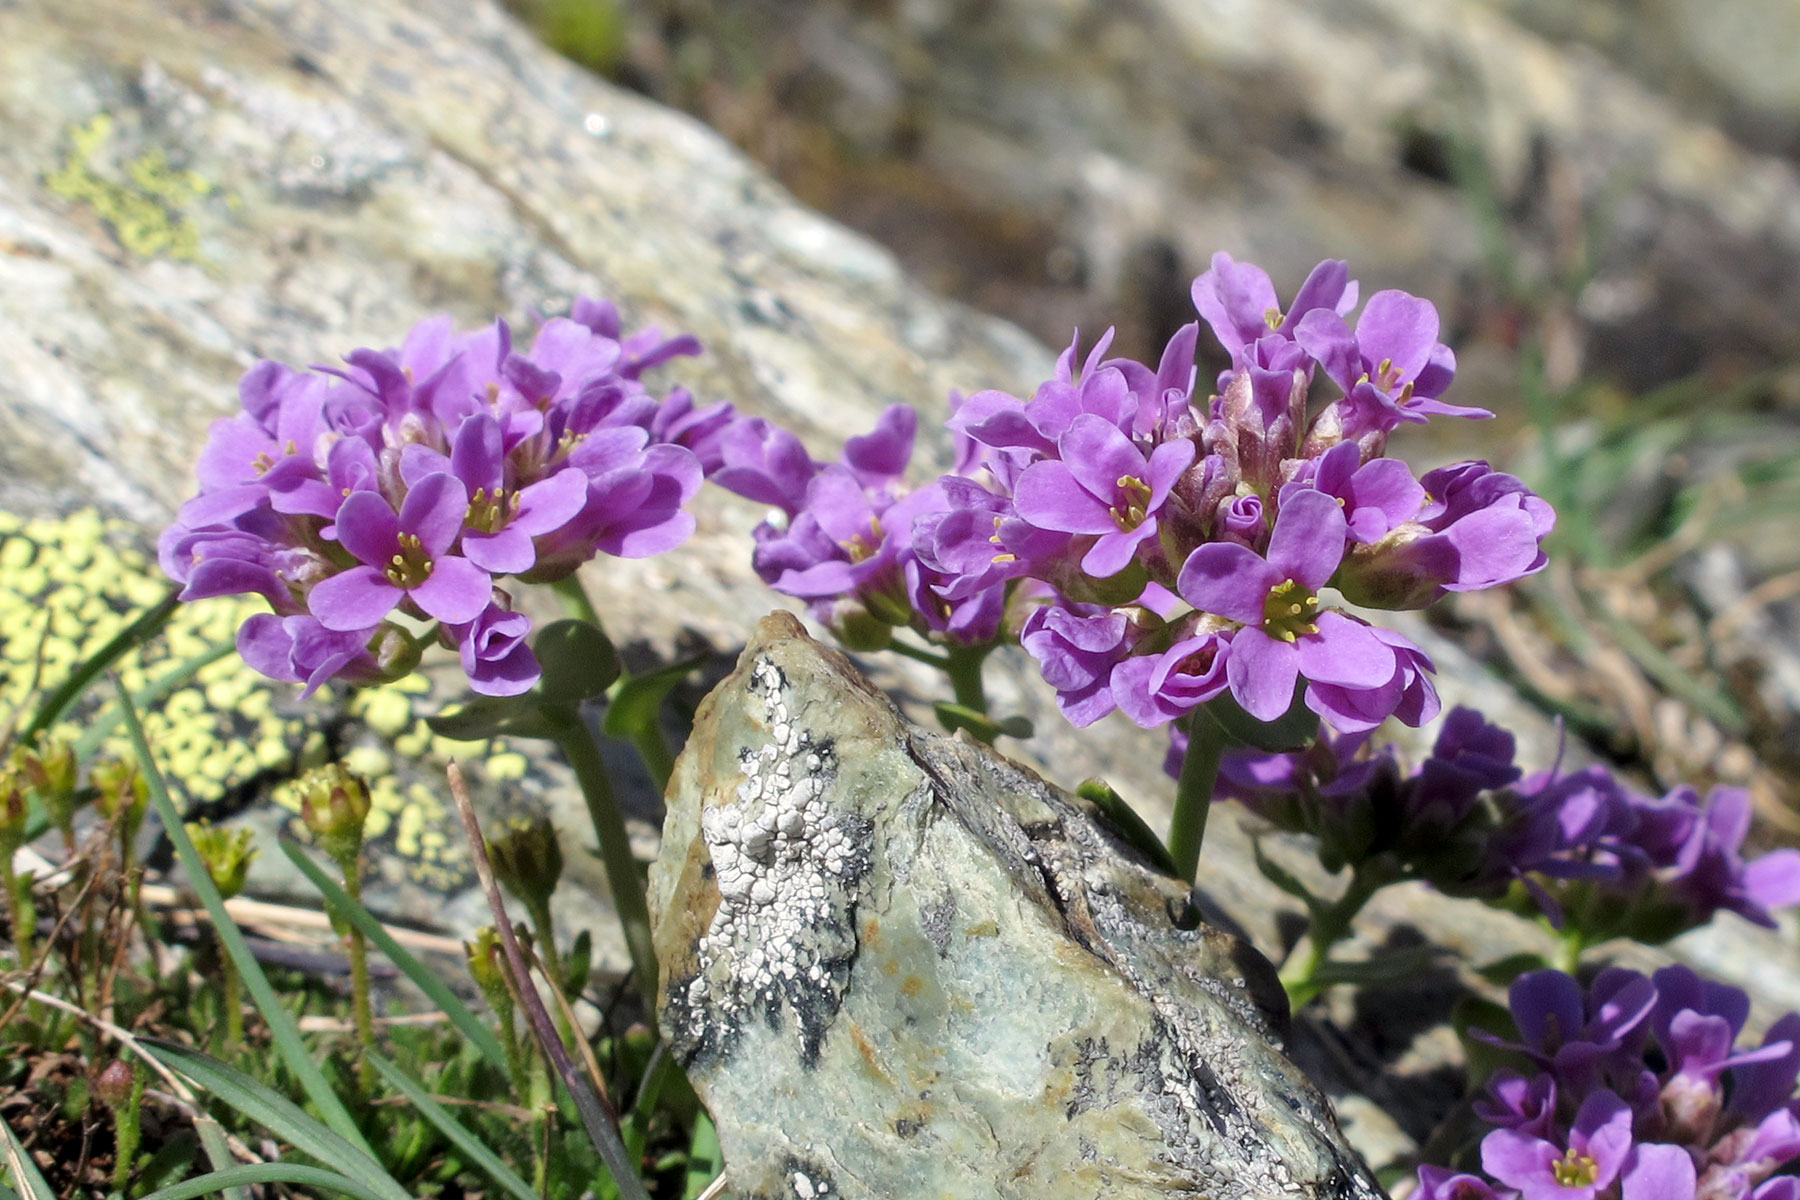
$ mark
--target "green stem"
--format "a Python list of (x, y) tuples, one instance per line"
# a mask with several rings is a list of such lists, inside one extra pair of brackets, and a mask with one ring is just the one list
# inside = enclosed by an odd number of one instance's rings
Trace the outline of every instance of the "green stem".
[(34, 962), (35, 907), (31, 897), (29, 876), (21, 876), (14, 870), (11, 850), (0, 854), (0, 883), (4, 886), (8, 916), (12, 929), (17, 956), (18, 970), (28, 971)]
[(1226, 742), (1225, 730), (1202, 708), (1195, 711), (1189, 722), (1189, 741), (1179, 779), (1168, 843), (1169, 852), (1180, 879), (1194, 883), (1216, 781)]
[[(552, 988), (567, 998), (565, 970), (557, 947), (555, 930), (548, 904), (531, 899), (524, 899), (535, 931), (537, 952), (545, 975)], [(563, 1006), (559, 1004), (553, 1008), (552, 1015), (565, 1045), (574, 1046), (574, 1031), (569, 1025)]]
[[(368, 1050), (375, 1046), (366, 939), (359, 929), (345, 921), (347, 951), (351, 970), (353, 1019), (359, 1043)], [(361, 884), (360, 855), (346, 857), (341, 864), (345, 878), (345, 891), (355, 903), (361, 903)], [(358, 1059), (358, 1075), (366, 1091), (374, 1087), (374, 1068), (365, 1054)]]
[(988, 709), (982, 672), (984, 663), (997, 644), (991, 643), (974, 646), (952, 646), (948, 651), (944, 668), (951, 682), (956, 703), (986, 716)]
[(1559, 970), (1573, 977), (1577, 975), (1581, 957), (1586, 945), (1586, 941), (1581, 931), (1571, 923), (1563, 930), (1558, 938), (1553, 964)]
[(147, 1073), (141, 1068), (133, 1071), (132, 1084), (126, 1102), (114, 1110), (116, 1134), (114, 1189), (122, 1196), (126, 1194), (126, 1189), (141, 1140), (141, 1104)]
[[(673, 771), (674, 758), (659, 721), (654, 720), (631, 732), (630, 739), (659, 790), (665, 789)], [(604, 633), (606, 628), (600, 614), (577, 576), (573, 574), (549, 585), (563, 602), (570, 616), (592, 625)], [(621, 668), (621, 674), (609, 690), (609, 695), (615, 695), (620, 687), (630, 679), (630, 673)]]
[(597, 609), (580, 581), (578, 574), (572, 574), (548, 585), (560, 599), (571, 617), (584, 621), (604, 631), (605, 626)]
[(897, 654), (948, 672), (952, 669), (950, 656), (915, 647), (896, 638), (890, 642), (887, 648)]
[(1351, 924), (1382, 884), (1378, 879), (1360, 870), (1354, 870), (1343, 894), (1330, 905), (1310, 904), (1306, 953), (1289, 958), (1280, 971), (1280, 979), (1288, 994), (1291, 1008), (1296, 1012), (1323, 991), (1325, 987), (1318, 980), (1319, 971), (1328, 963), (1331, 949), (1348, 934)]
[(558, 734), (556, 739), (575, 774), (586, 803), (642, 997), (653, 1022), (658, 993), (658, 978), (643, 880), (632, 852), (609, 774), (592, 731), (577, 710), (560, 713)]
[(245, 1035), (241, 994), (241, 985), (236, 969), (229, 956), (221, 946), (219, 953), (222, 975), (226, 1025), (226, 1048), (233, 1053), (244, 1044)]

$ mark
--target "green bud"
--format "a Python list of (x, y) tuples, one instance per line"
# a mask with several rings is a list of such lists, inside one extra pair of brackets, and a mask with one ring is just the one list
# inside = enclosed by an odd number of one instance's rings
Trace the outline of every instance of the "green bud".
[(384, 622), (370, 641), (369, 648), (384, 679), (390, 681), (398, 680), (413, 673), (422, 658), (422, 649), (399, 628)]
[(298, 781), (303, 822), (329, 856), (347, 871), (359, 854), (362, 846), (364, 826), (370, 810), (370, 800), (366, 784), (339, 764), (333, 763), (309, 772)]
[(489, 925), (477, 929), (473, 941), (464, 943), (470, 974), (492, 1011), (499, 1017), (503, 1024), (510, 1025), (513, 1003), (502, 960), (504, 950), (496, 927)]
[(149, 796), (147, 783), (135, 763), (116, 759), (108, 759), (96, 764), (90, 772), (90, 779), (97, 791), (94, 807), (109, 821), (116, 823), (121, 841), (128, 844), (134, 841), (148, 808)]
[(496, 878), (511, 893), (535, 913), (547, 907), (562, 872), (564, 863), (554, 828), (545, 816), (513, 817), (504, 822), (498, 835), (490, 840), (489, 851)]
[(873, 615), (860, 605), (847, 604), (840, 607), (832, 616), (832, 631), (837, 640), (848, 650), (858, 652), (871, 652), (887, 648), (892, 643), (893, 625)]
[(253, 833), (250, 829), (227, 830), (203, 821), (198, 823), (187, 823), (186, 829), (198, 852), (214, 885), (224, 899), (229, 899), (241, 893), (246, 885), (250, 865), (260, 852), (253, 844)]
[(34, 751), (22, 749), (19, 753), (25, 775), (53, 824), (68, 837), (72, 837), (74, 814), (78, 805), (78, 767), (73, 746), (63, 737), (51, 735)]

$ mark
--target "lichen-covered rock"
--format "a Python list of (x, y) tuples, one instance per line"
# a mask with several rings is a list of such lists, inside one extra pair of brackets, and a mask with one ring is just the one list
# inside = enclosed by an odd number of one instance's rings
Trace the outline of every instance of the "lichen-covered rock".
[(662, 853), (652, 877), (664, 1031), (717, 1120), (735, 1194), (743, 1198), (1136, 1197), (1375, 1197), (1381, 1192), (1341, 1137), (1327, 1101), (1280, 1051), (1278, 987), (1254, 950), (1191, 917), (1185, 888), (1150, 869), (1088, 806), (982, 747), (916, 730), (840, 655), (819, 646), (785, 613), (764, 620), (738, 667), (707, 700), (673, 782)]

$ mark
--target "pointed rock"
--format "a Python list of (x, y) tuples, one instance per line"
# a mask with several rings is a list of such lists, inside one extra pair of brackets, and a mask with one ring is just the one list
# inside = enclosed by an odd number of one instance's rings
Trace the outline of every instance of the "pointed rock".
[(651, 876), (665, 1033), (716, 1120), (734, 1196), (753, 1198), (1135, 1198), (1187, 1196), (1224, 1200), (1379, 1197), (1382, 1193), (1341, 1136), (1327, 1101), (1283, 1055), (1268, 997), (1281, 1001), (1268, 964), (1242, 943), (1193, 919), (1184, 887), (1160, 875), (1099, 819), (1096, 810), (983, 747), (913, 729), (843, 656), (812, 641), (793, 617), (779, 612), (763, 621), (735, 671), (707, 698), (671, 785), (662, 852)]

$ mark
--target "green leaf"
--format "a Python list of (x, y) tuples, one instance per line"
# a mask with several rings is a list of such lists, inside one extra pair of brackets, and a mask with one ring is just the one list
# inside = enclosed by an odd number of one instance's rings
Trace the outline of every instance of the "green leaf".
[(369, 1051), (366, 1056), (388, 1083), (408, 1099), (425, 1119), (429, 1122), (467, 1158), (472, 1166), (518, 1200), (539, 1200), (531, 1186), (513, 1171), (490, 1149), (460, 1124), (435, 1100), (424, 1086), (395, 1064)]
[(266, 1024), (281, 1057), (330, 1127), (349, 1145), (373, 1162), (374, 1156), (349, 1113), (310, 1056), (291, 1015), (285, 1009), (231, 917), (177, 811), (151, 753), (139, 718), (123, 685), (115, 681), (120, 708), (154, 807), (188, 879), (189, 886), (209, 913), (218, 941), (232, 960)]
[(1033, 724), (1027, 718), (1020, 716), (996, 719), (977, 709), (950, 702), (936, 702), (933, 707), (940, 724), (950, 733), (962, 728), (982, 742), (991, 744), (998, 736), (1007, 736), (1022, 740), (1030, 738), (1035, 732)]
[(612, 737), (630, 739), (640, 730), (654, 726), (659, 718), (660, 706), (671, 691), (710, 657), (704, 654), (691, 657), (642, 675), (633, 675), (623, 681), (613, 692), (602, 724), (603, 732)]
[[(196, 1115), (194, 1122), (207, 1157), (216, 1171), (230, 1169), (235, 1163), (221, 1127), (211, 1116)], [(228, 1200), (249, 1200), (248, 1190), (241, 1188), (229, 1188), (227, 1192)]]
[(696, 1200), (712, 1183), (723, 1169), (723, 1162), (715, 1127), (708, 1114), (701, 1110), (696, 1116), (688, 1157), (684, 1200)]
[(426, 718), (427, 726), (438, 735), (457, 741), (479, 741), (498, 736), (534, 738), (555, 738), (559, 727), (544, 711), (541, 698), (534, 694), (507, 697), (475, 696), (452, 709)]
[(1288, 752), (1302, 749), (1312, 744), (1318, 736), (1319, 719), (1302, 701), (1304, 682), (1296, 684), (1295, 697), (1284, 715), (1272, 722), (1262, 722), (1243, 710), (1228, 691), (1204, 706), (1201, 712), (1215, 721), (1233, 742), (1270, 752)]
[(1252, 846), (1255, 863), (1260, 873), (1282, 891), (1302, 901), (1310, 912), (1316, 912), (1320, 902), (1296, 876), (1267, 856), (1259, 838), (1252, 838)]
[(271, 1183), (288, 1183), (330, 1191), (364, 1200), (385, 1200), (389, 1193), (337, 1172), (291, 1163), (265, 1163), (237, 1166), (205, 1175), (146, 1195), (139, 1200), (187, 1200), (232, 1189)]
[(57, 1200), (56, 1196), (21, 1143), (14, 1134), (8, 1122), (0, 1120), (0, 1131), (5, 1137), (5, 1159), (12, 1181), (24, 1200)]
[(545, 626), (533, 640), (533, 649), (542, 668), (542, 677), (536, 691), (548, 705), (571, 706), (603, 695), (621, 673), (621, 665), (612, 643), (599, 627), (584, 620), (564, 619)]
[(1076, 789), (1077, 795), (1093, 804), (1105, 825), (1121, 839), (1144, 855), (1160, 872), (1175, 877), (1180, 873), (1166, 847), (1137, 812), (1104, 780), (1094, 778), (1082, 782)]
[(405, 1200), (406, 1192), (385, 1173), (370, 1151), (326, 1127), (281, 1094), (228, 1065), (203, 1053), (162, 1041), (144, 1041), (147, 1051), (236, 1111), (283, 1139), (311, 1158), (344, 1168), (386, 1200)]
[(503, 1048), (496, 1034), (431, 970), (398, 943), (369, 911), (354, 899), (298, 846), (283, 840), (280, 845), (283, 852), (320, 892), (329, 906), (358, 929), (438, 1007), (489, 1063), (505, 1075), (508, 1068)]
[(1433, 967), (1440, 959), (1441, 953), (1436, 947), (1418, 946), (1395, 950), (1383, 950), (1378, 957), (1361, 961), (1328, 961), (1320, 965), (1313, 975), (1313, 982), (1321, 987), (1344, 984), (1357, 985), (1381, 984), (1414, 976)]
[(1506, 987), (1521, 975), (1533, 971), (1545, 969), (1551, 965), (1547, 959), (1540, 955), (1528, 952), (1519, 952), (1473, 968), (1477, 974), (1495, 986)]

